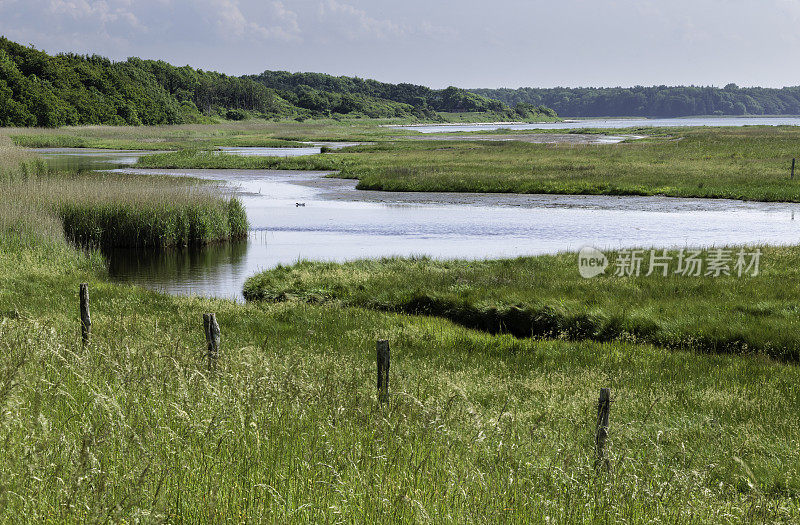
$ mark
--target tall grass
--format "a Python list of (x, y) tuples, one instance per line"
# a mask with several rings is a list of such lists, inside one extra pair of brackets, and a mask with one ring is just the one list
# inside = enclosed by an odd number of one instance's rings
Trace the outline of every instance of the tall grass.
[(224, 195), (224, 191), (214, 185), (188, 179), (139, 175), (50, 172), (42, 161), (11, 144), (7, 137), (0, 137), (0, 177), (5, 203), (0, 209), (0, 225), (8, 235), (15, 235), (21, 238), (45, 237), (54, 240), (69, 240), (85, 246), (104, 247), (146, 247), (189, 246), (245, 237), (248, 229), (246, 214), (239, 200)]
[(247, 300), (276, 301), (329, 302), (384, 311), (436, 316), (491, 333), (509, 333), (519, 337), (542, 337), (572, 340), (635, 341), (708, 353), (761, 354), (792, 361), (800, 360), (800, 310), (796, 293), (784, 284), (800, 281), (800, 248), (763, 247), (759, 275), (708, 277), (663, 276), (657, 272), (650, 276), (616, 277), (611, 269), (604, 275), (586, 280), (579, 275), (576, 253), (492, 261), (437, 261), (426, 258), (367, 260), (341, 264), (306, 262), (263, 272), (247, 280), (243, 293)]
[[(3, 520), (38, 522), (384, 522), (643, 523), (793, 522), (799, 518), (800, 466), (796, 452), (799, 368), (749, 357), (700, 356), (634, 344), (520, 340), (470, 331), (442, 320), (302, 303), (239, 305), (226, 301), (170, 297), (110, 283), (54, 253), (40, 263), (19, 265), (20, 251), (0, 250), (0, 354), (0, 516)], [(614, 400), (608, 446), (611, 471), (597, 472), (593, 456), (596, 397), (600, 386), (611, 387)], [(392, 346), (389, 407), (377, 407), (374, 382), (374, 345), (377, 338), (388, 338)], [(206, 371), (201, 313), (215, 311), (222, 331), (223, 356), (216, 373)], [(77, 316), (77, 283), (90, 282), (94, 339), (87, 348), (81, 347)]]

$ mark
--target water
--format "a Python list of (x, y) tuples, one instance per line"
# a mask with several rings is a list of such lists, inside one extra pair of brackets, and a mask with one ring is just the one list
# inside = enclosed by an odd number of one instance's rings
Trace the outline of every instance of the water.
[(162, 152), (158, 151), (93, 149), (89, 148), (37, 148), (33, 150), (52, 167), (56, 169), (67, 170), (87, 170), (108, 169), (115, 166), (129, 166), (135, 164), (141, 156)]
[(288, 157), (312, 155), (321, 153), (321, 148), (324, 146), (330, 149), (339, 149), (350, 146), (354, 146), (364, 144), (359, 142), (323, 142), (319, 143), (309, 143), (311, 147), (289, 148), (274, 148), (252, 147), (222, 147), (218, 149), (224, 153), (245, 156), (267, 156)]
[[(119, 166), (130, 166), (136, 163), (140, 157), (160, 153), (164, 151), (142, 150), (123, 150), (80, 148), (36, 148), (35, 151), (54, 168), (66, 170), (99, 170)], [(289, 148), (233, 147), (220, 147), (219, 151), (232, 155), (289, 157), (311, 155), (321, 153), (322, 146), (332, 149), (340, 149), (345, 147), (363, 144), (356, 142), (317, 142), (309, 143), (309, 147)]]
[(787, 125), (800, 125), (800, 115), (791, 117), (704, 117), (637, 119), (596, 119), (566, 120), (562, 122), (546, 123), (507, 123), (473, 124), (419, 125), (397, 126), (388, 126), (397, 129), (408, 129), (424, 133), (489, 131), (501, 129), (518, 130), (595, 128), (605, 129), (622, 128), (657, 127), (677, 127), (708, 126), (712, 127), (762, 125), (772, 126)]
[(180, 250), (167, 255), (136, 254), (126, 251), (111, 254), (111, 275), (117, 280), (136, 283), (175, 294), (198, 294), (240, 298), (244, 280), (258, 271), (303, 260), (346, 261), (360, 258), (423, 255), (439, 258), (485, 259), (573, 251), (589, 245), (602, 249), (629, 247), (672, 247), (738, 244), (796, 244), (800, 242), (800, 205), (775, 203), (745, 203), (740, 201), (638, 197), (512, 195), (504, 194), (402, 193), (354, 190), (355, 181), (325, 178), (323, 172), (219, 170), (137, 170), (143, 172), (224, 180), (238, 189), (253, 229), (247, 242), (231, 247), (216, 247), (198, 254)]
[[(253, 228), (246, 242), (210, 247), (198, 251), (180, 250), (157, 253), (123, 250), (107, 253), (111, 275), (116, 281), (134, 283), (174, 294), (196, 294), (240, 299), (243, 282), (258, 271), (305, 259), (335, 261), (392, 256), (426, 255), (436, 258), (485, 259), (573, 251), (589, 244), (602, 250), (629, 247), (673, 247), (742, 244), (800, 244), (800, 205), (795, 204), (645, 197), (517, 195), (507, 194), (412, 193), (355, 190), (356, 181), (327, 178), (325, 172), (250, 170), (134, 170), (123, 168), (116, 170), (223, 180), (240, 196)], [(117, 155), (126, 162), (132, 152), (105, 153), (105, 157)], [(101, 164), (107, 168), (113, 164), (107, 159)]]

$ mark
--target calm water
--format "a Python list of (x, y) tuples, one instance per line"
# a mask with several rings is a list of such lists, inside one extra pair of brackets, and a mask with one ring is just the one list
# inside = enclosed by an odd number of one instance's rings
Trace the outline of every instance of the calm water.
[(355, 181), (326, 178), (326, 173), (253, 170), (158, 170), (133, 170), (137, 172), (225, 180), (243, 200), (252, 228), (248, 241), (196, 251), (177, 250), (159, 254), (125, 251), (108, 253), (111, 276), (118, 281), (134, 283), (175, 294), (197, 294), (239, 298), (244, 280), (258, 271), (304, 259), (340, 261), (371, 257), (425, 255), (437, 258), (498, 258), (576, 250), (588, 244), (598, 248), (707, 246), (729, 244), (800, 244), (800, 205), (773, 203), (747, 203), (735, 201), (646, 197), (561, 196), (488, 194), (402, 193), (354, 190)]
[[(164, 151), (140, 150), (119, 150), (80, 148), (38, 148), (34, 150), (52, 166), (62, 169), (77, 170), (98, 169), (108, 169), (120, 166), (129, 166), (135, 164), (141, 156), (162, 153)], [(230, 147), (218, 148), (222, 152), (233, 155), (256, 156), (267, 156), (286, 157), (311, 155), (320, 153), (323, 146), (333, 149), (340, 149), (344, 147), (362, 144), (354, 142), (318, 142), (309, 143), (309, 147), (289, 148)]]
[(633, 197), (508, 195), (484, 194), (470, 195), (439, 193), (427, 194), (355, 191), (355, 182), (325, 178), (323, 173), (305, 172), (206, 170), (139, 170), (144, 172), (225, 180), (238, 189), (253, 227), (248, 243), (191, 253), (186, 250), (158, 256), (120, 252), (111, 256), (111, 272), (116, 279), (181, 294), (193, 293), (240, 298), (243, 281), (260, 270), (305, 259), (336, 261), (392, 256), (427, 255), (436, 258), (498, 258), (576, 250), (586, 245), (601, 248), (706, 246), (725, 244), (795, 244), (800, 242), (800, 205), (748, 203), (734, 201)]
[(652, 119), (596, 119), (568, 120), (563, 122), (547, 123), (507, 124), (470, 124), (389, 126), (398, 129), (409, 129), (425, 133), (488, 131), (500, 129), (521, 130), (547, 129), (608, 128), (670, 127), (711, 126), (711, 127), (761, 125), (775, 126), (784, 125), (800, 125), (800, 116), (794, 117), (703, 117)]

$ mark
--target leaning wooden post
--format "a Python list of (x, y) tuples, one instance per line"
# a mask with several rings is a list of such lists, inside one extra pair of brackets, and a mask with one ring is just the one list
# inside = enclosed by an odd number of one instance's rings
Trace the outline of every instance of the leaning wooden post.
[(596, 437), (596, 449), (598, 465), (603, 465), (608, 468), (608, 461), (605, 457), (605, 446), (608, 435), (610, 408), (610, 390), (607, 388), (601, 388), (598, 406)]
[(208, 366), (209, 370), (216, 368), (217, 361), (219, 356), (220, 334), (220, 330), (214, 313), (203, 314), (204, 329), (207, 345), (207, 350)]
[(380, 403), (388, 403), (388, 381), (390, 358), (389, 340), (377, 340), (377, 379), (378, 399)]
[(790, 179), (793, 179), (795, 170), (795, 158), (792, 159), (791, 170)]
[(88, 283), (81, 283), (79, 289), (79, 294), (81, 325), (82, 342), (84, 346), (89, 343), (91, 331), (91, 321), (89, 307)]

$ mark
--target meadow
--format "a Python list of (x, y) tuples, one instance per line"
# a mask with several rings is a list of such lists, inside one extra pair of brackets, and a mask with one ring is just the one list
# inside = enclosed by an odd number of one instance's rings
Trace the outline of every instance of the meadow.
[[(194, 297), (174, 297), (111, 282), (100, 253), (71, 245), (50, 198), (33, 191), (41, 183), (72, 203), (83, 203), (84, 183), (118, 184), (92, 175), (37, 173), (38, 160), (6, 142), (0, 151), (5, 192), (18, 192), (0, 207), (0, 488), (0, 521), (151, 523), (463, 522), (564, 523), (796, 523), (800, 518), (799, 367), (761, 352), (718, 354), (666, 348), (623, 337), (606, 342), (578, 337), (528, 338), (467, 328), (442, 317), (388, 311), (393, 291), (377, 289), (382, 283), (405, 294), (413, 277), (445, 298), (461, 293), (476, 304), (526, 301), (545, 305), (559, 293), (556, 286), (536, 281), (546, 292), (537, 303), (531, 286), (514, 293), (528, 269), (546, 273), (548, 259), (475, 264), (390, 261), (276, 269), (263, 300), (246, 303)], [(775, 328), (790, 330), (793, 271), (796, 248), (765, 250), (763, 273), (776, 288), (759, 303), (725, 294), (704, 283), (675, 283), (678, 295), (695, 286), (733, 304), (719, 319), (743, 305), (763, 312)], [(664, 298), (667, 310), (680, 308), (653, 284), (599, 279), (592, 286), (598, 312), (630, 293), (638, 317), (658, 307), (647, 303), (647, 293)], [(597, 400), (600, 387), (610, 387), (613, 400), (607, 450), (609, 469), (598, 468), (594, 454)], [(209, 197), (201, 185), (130, 177), (122, 202), (148, 201), (146, 186), (176, 184), (172, 191), (189, 199)], [(388, 405), (378, 405), (375, 386), (375, 340), (388, 338), (392, 351)], [(202, 313), (216, 312), (222, 334), (222, 355), (215, 371), (206, 367)], [(77, 286), (88, 282), (93, 326), (89, 345), (81, 345)], [(565, 279), (563, 301), (580, 309), (579, 283), (550, 263), (551, 275)], [(351, 298), (370, 291), (385, 299), (387, 308), (359, 304)], [(763, 326), (753, 322), (742, 329), (758, 340)], [(754, 278), (737, 292), (765, 292)], [(337, 153), (320, 158), (347, 159), (363, 153)], [(549, 260), (570, 262), (567, 254)]]
[(184, 149), (211, 150), (221, 147), (307, 147), (300, 141), (362, 141), (407, 134), (413, 132), (382, 127), (379, 124), (404, 123), (403, 119), (349, 119), (345, 120), (317, 119), (308, 122), (285, 121), (274, 122), (264, 120), (222, 121), (212, 125), (200, 124), (189, 124), (170, 126), (69, 126), (56, 129), (48, 128), (7, 128), (2, 131), (17, 145), (27, 147), (69, 147), (144, 150), (180, 150)]
[[(605, 273), (587, 280), (579, 274), (577, 253), (487, 261), (433, 260), (428, 258), (363, 260), (341, 264), (307, 261), (262, 272), (248, 279), (244, 288), (245, 298), (252, 301), (322, 303), (437, 317), (489, 333), (505, 333), (520, 337), (555, 338), (570, 340), (622, 341), (649, 343), (669, 349), (685, 349), (704, 353), (759, 354), (794, 362), (800, 360), (800, 308), (796, 291), (784, 284), (800, 280), (800, 249), (796, 247), (730, 247), (726, 251), (725, 273), (707, 275), (714, 250), (700, 250), (695, 259), (707, 264), (694, 276), (696, 268), (684, 263), (688, 276), (678, 272), (679, 252), (641, 250), (641, 275), (616, 275), (623, 272), (612, 263)], [(647, 275), (652, 255), (668, 265), (666, 277), (662, 266)], [(610, 261), (619, 261), (624, 254), (607, 252)], [(742, 255), (741, 277), (736, 266), (740, 250)], [(684, 250), (684, 261), (688, 261), (691, 250)], [(759, 261), (751, 265), (757, 250)]]
[[(440, 319), (378, 312), (332, 304), (237, 304), (231, 301), (169, 296), (108, 282), (102, 261), (50, 240), (18, 246), (4, 235), (0, 255), (0, 349), (5, 358), (0, 361), (0, 510), (4, 520), (39, 522), (467, 522), (508, 521), (526, 523), (670, 522), (689, 523), (793, 522), (799, 518), (800, 466), (797, 457), (799, 368), (761, 357), (700, 355), (634, 343), (520, 339), (470, 330)], [(607, 452), (611, 469), (597, 469), (593, 449), (598, 388), (611, 387), (613, 403)], [(375, 339), (388, 338), (392, 349), (388, 406), (378, 406), (375, 395)], [(201, 313), (215, 311), (222, 331), (222, 356), (215, 371), (207, 370)], [(93, 328), (90, 345), (80, 345), (77, 292), (79, 282), (89, 282)]]
[[(201, 151), (185, 151), (148, 156), (139, 160), (142, 167), (183, 168), (259, 168), (340, 170), (339, 177), (358, 179), (359, 190), (621, 195), (661, 195), (675, 197), (724, 198), (743, 200), (800, 202), (800, 171), (797, 180), (790, 179), (791, 161), (797, 156), (800, 131), (792, 127), (755, 127), (652, 130), (650, 138), (609, 145), (535, 144), (509, 140), (501, 141), (409, 140), (405, 137), (372, 137), (373, 144), (366, 144), (302, 159), (256, 158), (241, 160), (228, 155), (213, 156)], [(501, 131), (494, 134), (501, 138), (509, 133)], [(613, 134), (624, 130), (609, 130)]]

